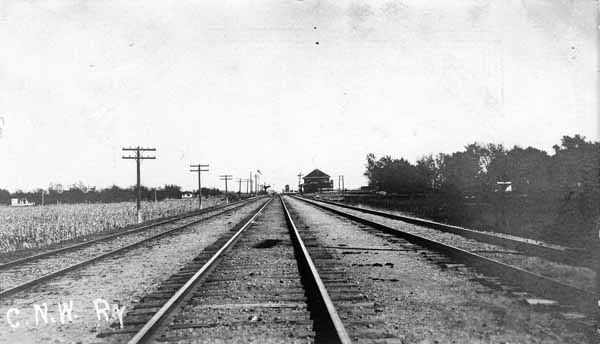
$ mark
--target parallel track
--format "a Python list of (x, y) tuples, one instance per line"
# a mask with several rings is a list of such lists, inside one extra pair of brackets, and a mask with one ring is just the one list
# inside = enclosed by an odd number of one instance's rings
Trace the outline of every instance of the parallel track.
[[(172, 295), (149, 320), (145, 321), (128, 343), (133, 344), (160, 341), (193, 341), (232, 340), (231, 336), (242, 327), (245, 336), (255, 336), (277, 342), (302, 342), (351, 343), (350, 339), (321, 277), (282, 199), (280, 207), (271, 200), (261, 208), (223, 243), (214, 248), (210, 256), (201, 254), (194, 260), (204, 260), (202, 266), (193, 269), (188, 267), (173, 277), (167, 289), (172, 291)], [(271, 216), (258, 216), (270, 205)], [(281, 214), (275, 208), (283, 208), (284, 218), (282, 223)], [(171, 284), (182, 282), (182, 286), (174, 289)], [(246, 285), (248, 290), (240, 290), (240, 285)], [(243, 337), (236, 340), (243, 341), (253, 339)]]
[(346, 204), (327, 200), (315, 199), (309, 198), (315, 201), (321, 202), (365, 213), (402, 221), (408, 223), (458, 235), (478, 241), (500, 246), (510, 249), (525, 252), (529, 255), (533, 255), (557, 262), (578, 266), (595, 267), (591, 254), (587, 251), (554, 245), (552, 246), (535, 243), (499, 235), (493, 233), (474, 230), (409, 216), (395, 214), (353, 206)]
[(29, 280), (28, 281), (0, 291), (0, 299), (5, 298), (44, 282), (93, 263), (135, 248), (139, 246), (162, 237), (173, 234), (190, 226), (209, 219), (235, 210), (254, 200), (252, 199), (237, 202), (221, 206), (207, 208), (203, 210), (185, 214), (166, 220), (157, 222), (132, 229), (124, 232), (111, 235), (80, 244), (70, 246), (17, 260), (0, 265), (0, 274), (9, 270), (18, 272), (20, 268), (25, 268), (25, 265), (38, 264), (45, 259), (49, 259), (53, 257), (72, 252), (97, 244), (101, 244), (106, 241), (129, 235), (191, 217), (200, 215), (216, 211), (215, 213), (203, 218), (191, 221), (170, 229), (163, 231), (127, 245), (105, 252), (101, 250), (102, 253), (43, 275)]
[(68, 246), (34, 255), (29, 256), (0, 264), (0, 271), (5, 270), (15, 265), (19, 265), (55, 255), (80, 249), (100, 242), (109, 240), (114, 238), (139, 232), (155, 227), (187, 218), (203, 214), (212, 211), (221, 209), (241, 203), (247, 202), (249, 200), (243, 200), (228, 204), (209, 207), (201, 210), (189, 212), (166, 219), (136, 227), (128, 230), (81, 243)]
[(598, 301), (600, 296), (596, 293), (565, 284), (559, 281), (510, 265), (495, 260), (437, 241), (393, 228), (387, 225), (331, 207), (327, 202), (317, 201), (301, 197), (294, 197), (303, 201), (325, 210), (400, 238), (417, 245), (439, 252), (452, 259), (478, 269), (485, 274), (498, 277), (510, 283), (515, 284), (527, 291), (539, 296), (553, 299), (572, 306), (585, 313), (592, 314), (596, 311)]

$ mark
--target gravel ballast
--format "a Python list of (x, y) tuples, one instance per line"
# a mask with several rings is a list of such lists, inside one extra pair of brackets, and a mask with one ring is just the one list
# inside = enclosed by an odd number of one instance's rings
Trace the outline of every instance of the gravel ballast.
[[(443, 269), (427, 260), (418, 253), (401, 243), (396, 243), (364, 230), (366, 227), (326, 212), (304, 202), (287, 197), (286, 200), (291, 209), (301, 220), (298, 226), (308, 226), (313, 230), (321, 245), (335, 247), (330, 251), (351, 268), (353, 278), (357, 280), (368, 297), (377, 303), (381, 320), (385, 322), (389, 330), (406, 343), (595, 343), (593, 328), (581, 322), (566, 319), (569, 315), (554, 308), (528, 305), (513, 293), (490, 287), (479, 282), (481, 276), (467, 268), (455, 268)], [(375, 248), (379, 250), (351, 250), (344, 247)]]
[(480, 255), (528, 270), (579, 288), (587, 290), (594, 290), (596, 272), (592, 269), (579, 266), (574, 266), (551, 261), (539, 257), (527, 255), (527, 252), (518, 252), (513, 250), (509, 250), (499, 246), (486, 243), (463, 237), (455, 234), (442, 232), (434, 229), (416, 225), (393, 219), (349, 209), (334, 205), (327, 204), (327, 206), (383, 224), (399, 230), (431, 239), (469, 251), (473, 251)]
[[(222, 234), (229, 230), (265, 202), (264, 199), (242, 207), (234, 212), (193, 225), (176, 235), (165, 237), (124, 253), (116, 257), (104, 260), (50, 281), (42, 285), (0, 301), (0, 343), (39, 343), (104, 342), (96, 337), (97, 332), (109, 330), (110, 325), (119, 326), (116, 306), (124, 314), (146, 294), (156, 290), (159, 284)], [(69, 322), (65, 316), (63, 325), (57, 307), (58, 302), (67, 303), (72, 302), (73, 321)], [(103, 313), (97, 314), (96, 308), (101, 309), (105, 306), (109, 307), (107, 320)], [(12, 308), (10, 319), (13, 325), (19, 322), (19, 328), (12, 328), (6, 313)], [(48, 306), (47, 322), (43, 319), (44, 302)]]

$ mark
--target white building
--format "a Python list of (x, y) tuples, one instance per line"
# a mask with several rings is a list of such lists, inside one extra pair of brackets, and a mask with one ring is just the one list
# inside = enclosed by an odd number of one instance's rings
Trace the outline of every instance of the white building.
[(25, 198), (11, 198), (11, 206), (19, 207), (30, 206), (34, 206), (35, 204), (36, 203), (31, 203)]
[(184, 199), (189, 199), (193, 198), (193, 193), (191, 192), (182, 192), (181, 194), (181, 198)]

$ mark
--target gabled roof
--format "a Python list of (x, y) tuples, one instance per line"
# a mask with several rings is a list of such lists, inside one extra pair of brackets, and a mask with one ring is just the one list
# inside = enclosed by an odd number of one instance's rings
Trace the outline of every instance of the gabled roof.
[(330, 177), (329, 175), (325, 173), (318, 169), (314, 169), (314, 170), (305, 176), (303, 177), (306, 178), (317, 178)]

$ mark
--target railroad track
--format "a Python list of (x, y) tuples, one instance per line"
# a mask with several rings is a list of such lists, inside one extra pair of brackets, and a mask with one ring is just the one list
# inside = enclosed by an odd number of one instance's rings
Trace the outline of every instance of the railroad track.
[(560, 302), (564, 306), (573, 308), (578, 311), (589, 314), (594, 314), (600, 296), (594, 292), (575, 287), (547, 277), (468, 251), (436, 240), (397, 229), (381, 222), (348, 212), (321, 201), (317, 201), (301, 197), (295, 198), (330, 212), (406, 241), (412, 244), (440, 253), (439, 260), (451, 264), (459, 263), (474, 268), (493, 279), (498, 278), (504, 283), (511, 286), (517, 286), (523, 290), (537, 296)]
[(576, 266), (583, 266), (595, 269), (593, 258), (589, 251), (554, 245), (546, 245), (539, 243), (535, 243), (499, 235), (493, 233), (474, 230), (423, 219), (414, 217), (395, 214), (353, 206), (347, 204), (325, 200), (309, 198), (313, 200), (364, 213), (402, 221), (408, 223), (462, 236), (471, 239), (519, 251), (553, 261)]
[[(5, 298), (54, 278), (58, 277), (74, 270), (79, 269), (100, 260), (117, 255), (163, 237), (174, 234), (190, 226), (209, 219), (235, 210), (255, 200), (251, 199), (220, 206), (213, 207), (185, 214), (139, 227), (86, 242), (58, 249), (12, 261), (0, 265), (0, 299)], [(196, 218), (191, 220), (185, 221), (190, 218)]]
[(342, 266), (318, 244), (307, 229), (297, 229), (282, 198), (270, 201), (201, 253), (191, 262), (161, 285), (156, 292), (146, 295), (140, 303), (126, 314), (123, 329), (102, 333), (98, 337), (117, 336), (116, 341), (129, 340), (130, 344), (150, 342), (193, 342), (320, 343), (380, 342), (390, 339), (380, 322), (375, 319), (374, 305), (360, 292), (359, 286), (350, 279)]

